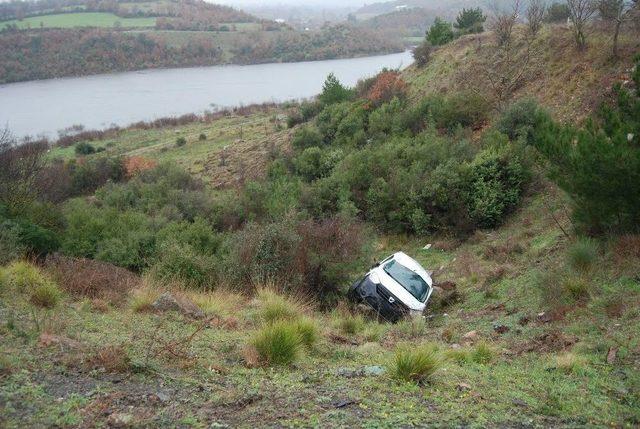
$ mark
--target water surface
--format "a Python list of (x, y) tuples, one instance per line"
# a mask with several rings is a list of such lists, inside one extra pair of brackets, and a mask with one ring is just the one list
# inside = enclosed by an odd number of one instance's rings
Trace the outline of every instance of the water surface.
[(55, 79), (0, 85), (0, 126), (7, 124), (16, 137), (44, 135), (55, 138), (59, 130), (78, 124), (90, 129), (104, 128), (114, 124), (122, 126), (135, 122), (210, 110), (272, 101), (277, 102), (310, 97), (320, 93), (325, 77), (332, 72), (345, 84), (353, 85), (361, 78), (371, 76), (385, 67), (391, 68), (406, 67), (412, 62), (410, 52), (395, 54), (351, 59), (293, 63), (282, 63), (242, 66), (222, 66), (153, 70), (72, 78)]

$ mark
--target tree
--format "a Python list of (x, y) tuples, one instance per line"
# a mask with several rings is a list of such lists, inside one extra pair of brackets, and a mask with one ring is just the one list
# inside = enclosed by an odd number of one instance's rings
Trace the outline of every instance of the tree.
[(547, 10), (544, 0), (530, 0), (529, 5), (526, 12), (526, 16), (527, 20), (528, 30), (531, 36), (535, 37), (542, 27)]
[(547, 8), (547, 12), (545, 17), (545, 21), (549, 23), (564, 23), (568, 20), (570, 16), (570, 12), (568, 7), (566, 3), (562, 3), (554, 2)]
[(480, 33), (484, 31), (483, 25), (487, 18), (483, 13), (482, 9), (478, 7), (478, 8), (463, 9), (458, 15), (454, 27), (459, 30), (463, 34), (467, 34)]
[(598, 9), (600, 17), (606, 22), (610, 24), (613, 29), (613, 54), (614, 58), (618, 58), (618, 40), (621, 28), (627, 16), (627, 14), (635, 4), (633, 2), (626, 0), (598, 0)]
[(26, 142), (19, 145), (7, 128), (0, 132), (0, 205), (4, 205), (11, 213), (18, 213), (33, 201), (37, 196), (37, 189), (36, 182), (39, 173), (46, 163), (45, 156), (48, 146), (45, 141)]
[(446, 44), (454, 39), (454, 35), (453, 28), (452, 24), (441, 19), (438, 17), (435, 19), (433, 24), (428, 31), (426, 37), (429, 42), (434, 46), (440, 46)]
[(341, 83), (333, 73), (330, 73), (326, 79), (323, 85), (323, 90), (319, 97), (320, 101), (325, 104), (333, 104), (342, 102), (347, 101), (351, 98), (353, 94), (351, 90), (341, 84)]
[(571, 21), (574, 35), (577, 47), (581, 50), (586, 48), (586, 28), (589, 21), (596, 11), (597, 10), (597, 6), (594, 0), (567, 0), (567, 5), (570, 13), (569, 18)]
[(513, 39), (513, 32), (518, 21), (520, 10), (520, 0), (514, 0), (511, 9), (504, 9), (496, 3), (493, 4), (494, 17), (492, 26), (497, 39), (498, 46), (510, 46)]
[(426, 66), (429, 61), (430, 61), (431, 55), (433, 48), (429, 42), (426, 40), (416, 47), (415, 47), (412, 53), (416, 64), (420, 68)]

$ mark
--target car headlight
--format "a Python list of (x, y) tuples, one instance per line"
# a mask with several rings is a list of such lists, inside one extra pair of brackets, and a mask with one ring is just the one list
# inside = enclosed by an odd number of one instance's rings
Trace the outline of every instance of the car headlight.
[(371, 273), (369, 277), (371, 281), (375, 284), (380, 284), (380, 279), (377, 273)]

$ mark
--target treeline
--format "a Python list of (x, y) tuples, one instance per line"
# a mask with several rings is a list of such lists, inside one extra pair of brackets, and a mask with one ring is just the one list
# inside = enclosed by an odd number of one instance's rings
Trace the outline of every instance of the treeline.
[(171, 0), (167, 2), (157, 2), (153, 3), (141, 1), (95, 0), (49, 0), (29, 1), (13, 0), (5, 3), (0, 3), (0, 21), (25, 18), (25, 17), (56, 13), (79, 12), (110, 12), (122, 17), (178, 17), (186, 21), (195, 19), (201, 22), (217, 23), (228, 22), (259, 22), (258, 18), (239, 10), (227, 6), (208, 3), (201, 0)]
[(247, 41), (234, 50), (234, 62), (242, 64), (249, 64), (259, 62), (287, 62), (344, 58), (398, 52), (403, 51), (403, 46), (400, 40), (393, 38), (388, 38), (373, 31), (342, 24), (326, 27), (316, 32), (294, 32), (290, 31), (278, 33), (275, 37)]
[(99, 29), (79, 29), (77, 30), (45, 30), (32, 33), (28, 32), (12, 32), (3, 34), (0, 38), (0, 83), (70, 76), (74, 76), (165, 67), (197, 66), (219, 64), (223, 61), (222, 50), (208, 37), (195, 37), (179, 48), (171, 46), (163, 41), (141, 33), (135, 35)]
[(264, 38), (256, 42), (251, 38), (239, 38), (230, 60), (224, 56), (222, 50), (210, 35), (193, 35), (188, 42), (180, 46), (172, 45), (159, 35), (135, 34), (104, 29), (54, 29), (29, 32), (5, 32), (0, 35), (0, 83), (125, 71), (153, 68), (218, 65), (228, 62), (240, 64), (332, 59), (402, 51), (402, 45), (351, 27), (339, 26), (308, 34), (289, 31), (278, 33), (276, 38)]

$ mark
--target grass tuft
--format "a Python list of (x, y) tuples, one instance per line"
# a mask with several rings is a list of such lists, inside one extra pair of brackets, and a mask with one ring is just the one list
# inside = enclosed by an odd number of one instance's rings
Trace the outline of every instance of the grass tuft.
[(357, 335), (365, 330), (366, 322), (361, 314), (354, 314), (350, 312), (342, 311), (334, 314), (334, 326), (342, 333), (348, 335)]
[(262, 363), (271, 366), (284, 366), (291, 365), (299, 356), (303, 342), (302, 338), (299, 331), (298, 323), (294, 323), (287, 321), (278, 321), (274, 323), (266, 325), (256, 333), (251, 342), (256, 351)]
[(157, 300), (161, 292), (148, 285), (143, 286), (143, 287), (133, 290), (130, 297), (129, 304), (131, 310), (137, 313), (152, 312), (153, 308), (152, 304)]
[(481, 340), (474, 348), (471, 352), (470, 356), (472, 361), (479, 364), (486, 364), (490, 363), (494, 360), (496, 353), (494, 349), (487, 343)]
[(592, 268), (598, 256), (598, 251), (599, 247), (597, 241), (593, 239), (585, 237), (582, 237), (570, 246), (567, 253), (568, 262), (572, 269), (579, 273), (588, 273)]
[(419, 383), (424, 382), (431, 378), (436, 371), (441, 367), (442, 361), (435, 347), (428, 345), (424, 345), (416, 348), (412, 348), (407, 346), (398, 347), (395, 353), (395, 356), (390, 368), (390, 373), (396, 378), (405, 381)]
[(567, 373), (572, 373), (576, 374), (581, 373), (584, 369), (584, 360), (575, 354), (570, 352), (566, 352), (555, 357), (556, 368), (561, 371)]
[(313, 319), (305, 317), (301, 319), (294, 322), (294, 325), (297, 331), (300, 338), (301, 343), (308, 349), (312, 349), (318, 341), (320, 336), (318, 327), (316, 323)]
[(287, 297), (280, 294), (269, 288), (258, 288), (259, 314), (261, 320), (268, 324), (280, 321), (290, 321), (300, 319), (308, 309), (308, 305), (301, 300), (291, 297)]
[(56, 284), (51, 281), (47, 281), (37, 286), (30, 294), (30, 302), (35, 306), (48, 309), (51, 309), (57, 306), (61, 299), (62, 293)]

